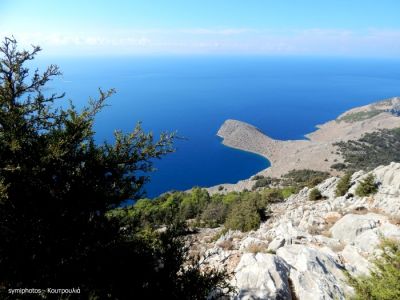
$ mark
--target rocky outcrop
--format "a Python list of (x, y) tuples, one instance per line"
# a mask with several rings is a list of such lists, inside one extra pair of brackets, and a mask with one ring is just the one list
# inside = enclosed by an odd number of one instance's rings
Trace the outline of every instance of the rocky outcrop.
[[(377, 249), (382, 237), (400, 240), (400, 163), (392, 163), (387, 166), (381, 166), (370, 172), (356, 172), (351, 179), (352, 186), (346, 195), (339, 197), (334, 197), (338, 178), (332, 177), (316, 186), (326, 198), (319, 201), (308, 201), (309, 188), (305, 188), (283, 202), (270, 204), (271, 216), (258, 230), (245, 233), (230, 230), (214, 242), (205, 241), (208, 265), (225, 268), (235, 274), (232, 281), (238, 289), (237, 299), (289, 299), (293, 298), (302, 300), (315, 299), (343, 299), (352, 294), (352, 289), (348, 284), (344, 274), (345, 270), (354, 275), (367, 275), (371, 266), (371, 260), (380, 254)], [(371, 173), (374, 175), (379, 186), (377, 194), (367, 197), (357, 197), (354, 193), (358, 183)]]
[(292, 299), (289, 283), (289, 266), (285, 261), (276, 255), (262, 253), (252, 254), (248, 253), (243, 255), (235, 271), (234, 283), (239, 290), (239, 292), (235, 299)]
[(352, 290), (346, 285), (346, 278), (343, 272), (344, 268), (336, 254), (331, 255), (323, 252), (317, 249), (301, 245), (291, 245), (278, 249), (277, 255), (286, 261), (290, 267), (290, 278), (293, 284), (295, 293), (298, 299), (345, 299), (346, 294)]

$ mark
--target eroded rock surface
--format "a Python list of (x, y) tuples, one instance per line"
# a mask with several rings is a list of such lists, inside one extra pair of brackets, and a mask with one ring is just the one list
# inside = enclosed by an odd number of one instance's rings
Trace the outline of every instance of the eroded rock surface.
[(371, 262), (380, 252), (376, 250), (382, 238), (400, 239), (400, 163), (392, 163), (386, 166), (381, 166), (372, 171), (379, 185), (378, 193), (367, 197), (358, 197), (353, 195), (357, 186), (369, 173), (360, 171), (354, 174), (351, 179), (352, 187), (345, 196), (335, 198), (335, 191), (338, 178), (329, 178), (317, 186), (326, 199), (318, 201), (308, 201), (309, 188), (305, 188), (295, 195), (291, 196), (283, 202), (270, 204), (271, 217), (257, 230), (245, 233), (237, 231), (229, 231), (212, 243), (211, 234), (223, 229), (204, 230), (207, 234), (196, 242), (197, 247), (207, 254), (205, 265), (226, 269), (234, 274), (232, 280), (239, 292), (234, 299), (289, 299), (294, 298), (302, 300), (317, 299), (347, 299), (352, 293), (352, 288), (347, 284), (344, 269), (353, 275), (367, 275), (371, 266)]

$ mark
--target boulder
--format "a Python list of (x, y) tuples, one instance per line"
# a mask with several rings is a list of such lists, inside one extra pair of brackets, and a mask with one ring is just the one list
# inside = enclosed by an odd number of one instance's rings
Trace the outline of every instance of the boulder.
[(297, 298), (301, 300), (316, 299), (345, 299), (347, 294), (351, 293), (352, 289), (346, 284), (346, 278), (343, 273), (344, 267), (340, 262), (338, 258), (314, 248), (309, 247), (302, 245), (290, 245), (278, 249), (277, 255), (281, 257), (287, 262), (290, 267), (290, 273), (289, 277), (292, 284)]
[(360, 235), (364, 232), (375, 228), (380, 226), (383, 222), (388, 219), (384, 216), (373, 213), (369, 213), (364, 215), (352, 214), (348, 214), (340, 219), (332, 226), (330, 230), (333, 238), (338, 239), (346, 243), (350, 243), (354, 241), (356, 237)]
[(345, 266), (346, 268), (352, 276), (368, 275), (370, 274), (369, 269), (371, 268), (371, 264), (361, 255), (360, 254), (357, 248), (353, 246), (348, 245), (342, 250), (341, 254), (345, 262)]
[(289, 267), (283, 259), (277, 256), (271, 254), (259, 253), (255, 254), (246, 253), (242, 257), (235, 271), (235, 284), (238, 289), (238, 294), (234, 299), (292, 299), (290, 291), (288, 278), (289, 274)]
[(285, 239), (281, 237), (277, 237), (269, 243), (268, 247), (268, 251), (276, 252), (277, 250), (285, 244)]

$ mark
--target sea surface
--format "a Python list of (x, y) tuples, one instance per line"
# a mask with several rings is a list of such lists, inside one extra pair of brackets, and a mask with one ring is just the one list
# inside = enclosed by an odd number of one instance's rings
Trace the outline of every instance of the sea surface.
[(223, 146), (216, 133), (224, 121), (229, 118), (251, 123), (273, 138), (282, 139), (303, 139), (305, 134), (315, 130), (315, 126), (335, 118), (339, 114), (353, 107), (370, 103), (378, 100), (400, 95), (400, 60), (378, 59), (303, 58), (285, 57), (212, 57), (208, 56), (186, 57), (169, 56), (157, 57), (145, 57), (69, 58), (55, 57), (33, 61), (41, 67), (50, 63), (58, 64), (63, 72), (63, 76), (49, 84), (49, 91), (66, 91), (66, 99), (71, 99), (78, 108), (85, 104), (89, 97), (96, 97), (98, 88), (106, 89), (115, 88), (117, 92), (108, 102), (108, 106), (97, 116), (95, 127), (97, 142), (112, 141), (113, 131), (118, 128), (128, 133), (140, 120), (144, 129), (158, 134), (162, 131), (177, 131), (178, 135), (185, 138), (176, 141), (176, 152), (154, 162), (157, 171), (151, 174), (151, 182), (146, 186), (147, 196), (153, 197), (169, 190), (185, 190), (195, 186), (210, 186), (222, 183), (233, 183), (246, 178), (267, 167), (270, 163), (262, 157)]

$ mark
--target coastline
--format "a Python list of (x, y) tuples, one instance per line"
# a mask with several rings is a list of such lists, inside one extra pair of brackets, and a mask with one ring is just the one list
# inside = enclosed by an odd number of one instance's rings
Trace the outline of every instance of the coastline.
[[(343, 159), (333, 144), (340, 141), (356, 140), (366, 133), (382, 129), (388, 129), (400, 127), (400, 117), (389, 111), (400, 109), (400, 97), (394, 97), (362, 106), (353, 108), (341, 114), (335, 119), (320, 125), (316, 125), (316, 130), (305, 135), (305, 140), (277, 140), (270, 137), (253, 125), (241, 121), (229, 119), (224, 122), (216, 134), (223, 139), (222, 144), (229, 147), (257, 154), (263, 156), (270, 162), (270, 166), (256, 174), (273, 177), (279, 177), (294, 169), (310, 169), (327, 172), (334, 176), (340, 173), (331, 169), (331, 164), (343, 162)], [(254, 182), (248, 178), (233, 184), (221, 184), (207, 188), (213, 194), (223, 186), (223, 192), (236, 191), (251, 189)]]

